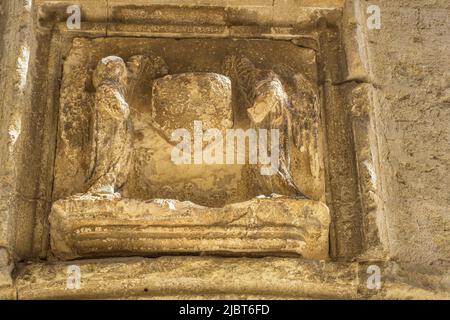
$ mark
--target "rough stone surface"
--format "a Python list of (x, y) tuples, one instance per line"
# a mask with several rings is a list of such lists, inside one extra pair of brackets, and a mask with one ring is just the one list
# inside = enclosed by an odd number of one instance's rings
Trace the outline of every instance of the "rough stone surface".
[(272, 198), (262, 198), (218, 208), (201, 207), (192, 203), (161, 199), (143, 201), (128, 199), (114, 200), (83, 196), (78, 198), (60, 200), (54, 203), (50, 217), (52, 251), (58, 258), (69, 259), (83, 257), (144, 255), (192, 253), (276, 255), (296, 254), (308, 259), (328, 260), (328, 231), (330, 220), (328, 208), (320, 202), (276, 196)]
[[(383, 272), (382, 289), (369, 294), (365, 288), (368, 277), (365, 264), (351, 263), (331, 263), (289, 258), (264, 258), (260, 259), (242, 258), (188, 257), (162, 257), (151, 259), (136, 258), (118, 259), (86, 260), (63, 263), (36, 264), (20, 267), (16, 281), (18, 299), (140, 299), (450, 299), (449, 291), (439, 290), (432, 290), (422, 284), (406, 282), (404, 278), (393, 273), (396, 265), (387, 265)], [(80, 287), (71, 289), (67, 288), (68, 277), (73, 274), (69, 271), (76, 265), (80, 271)], [(104, 281), (106, 273), (109, 280)]]
[[(227, 59), (234, 56), (243, 56), (254, 64), (254, 68), (265, 70), (273, 69), (279, 75), (287, 95), (295, 99), (296, 111), (307, 109), (306, 97), (312, 92), (304, 93), (295, 84), (295, 79), (301, 78), (312, 87), (319, 102), (315, 52), (283, 41), (210, 39), (206, 42), (198, 39), (148, 39), (110, 38), (93, 40), (76, 38), (73, 42), (64, 66), (60, 100), (61, 105), (55, 173), (54, 200), (87, 190), (92, 159), (93, 121), (94, 98), (92, 93), (90, 69), (95, 67), (102, 58), (112, 54), (111, 48), (121, 48), (115, 54), (125, 60), (130, 73), (128, 89), (125, 96), (134, 130), (133, 157), (131, 171), (121, 193), (129, 198), (164, 198), (190, 201), (203, 205), (218, 207), (231, 203), (248, 200), (260, 194), (285, 193), (286, 189), (268, 186), (256, 189), (242, 177), (243, 166), (239, 164), (229, 165), (214, 164), (176, 165), (171, 161), (171, 152), (175, 144), (170, 141), (172, 130), (179, 128), (191, 129), (195, 120), (202, 120), (204, 128), (224, 129), (228, 128), (245, 130), (251, 126), (244, 101), (245, 95), (235, 80), (228, 82), (224, 74), (228, 74)], [(320, 114), (319, 110), (313, 116), (305, 112), (302, 118), (303, 129), (297, 144), (288, 151), (292, 154), (290, 171), (301, 192), (315, 200), (323, 200), (325, 187), (321, 137), (322, 133), (318, 125)], [(131, 59), (139, 54), (150, 58), (136, 73)], [(182, 83), (186, 83), (178, 91), (173, 88)], [(256, 83), (247, 83), (254, 90)]]
[(449, 271), (450, 243), (450, 195), (448, 183), (450, 170), (450, 117), (449, 98), (450, 76), (448, 72), (450, 64), (450, 36), (448, 32), (450, 25), (450, 7), (448, 1), (379, 1), (378, 5), (382, 8), (382, 30), (367, 31), (367, 37), (372, 80), (376, 88), (377, 101), (373, 109), (378, 147), (378, 167), (379, 195), (380, 209), (384, 211), (387, 228), (386, 241), (391, 257), (405, 263), (434, 266), (445, 265)]
[[(0, 2), (0, 295), (4, 298), (294, 298), (449, 299), (450, 235), (448, 178), (449, 166), (449, 51), (450, 5), (447, 0), (378, 0), (260, 0), (250, 1), (214, 0), (180, 1), (164, 0), (34, 1), (9, 0)], [(134, 129), (132, 154), (133, 162), (124, 186), (114, 185), (121, 194), (103, 195), (110, 203), (151, 198), (190, 200), (216, 211), (225, 206), (249, 200), (254, 185), (240, 166), (186, 168), (168, 165), (170, 143), (152, 128), (152, 89), (154, 80), (163, 76), (198, 72), (226, 75), (231, 81), (233, 126), (243, 128), (250, 126), (246, 97), (266, 116), (281, 105), (278, 98), (270, 109), (270, 100), (270, 88), (283, 88), (294, 116), (292, 132), (300, 143), (288, 149), (292, 177), (302, 193), (329, 206), (331, 221), (329, 247), (331, 262), (321, 263), (301, 259), (269, 258), (260, 259), (220, 257), (215, 258), (173, 257), (119, 261), (108, 257), (95, 261), (76, 260), (86, 277), (85, 288), (77, 291), (66, 290), (67, 264), (56, 261), (49, 249), (50, 234), (48, 218), (53, 201), (87, 190), (95, 158), (95, 90), (93, 76), (97, 63), (108, 55), (122, 57), (127, 67), (127, 83), (114, 92), (128, 104)], [(383, 289), (373, 292), (366, 287), (367, 267), (374, 264), (382, 268)], [(78, 3), (82, 9), (81, 29), (68, 29), (66, 7)], [(377, 4), (381, 10), (381, 30), (367, 28), (367, 5)], [(237, 77), (227, 73), (223, 62), (232, 56), (249, 59)], [(282, 84), (268, 87), (253, 77), (261, 71), (273, 72)], [(113, 176), (127, 172), (113, 169)], [(27, 266), (20, 261), (32, 259)], [(259, 100), (251, 96), (259, 91)]]
[[(18, 290), (18, 298), (22, 299), (103, 298), (164, 299), (238, 299), (246, 298), (265, 299), (331, 298), (336, 297), (351, 299), (357, 297), (357, 264), (328, 264), (297, 259), (283, 259), (267, 258), (259, 259), (237, 258), (183, 257), (164, 257), (152, 259), (96, 260), (86, 260), (75, 263), (80, 269), (81, 280), (79, 289), (67, 290), (68, 267), (74, 263), (37, 264), (23, 268), (16, 282)], [(109, 277), (106, 282), (103, 277), (106, 273)]]
[(95, 88), (93, 127), (92, 147), (90, 167), (89, 184), (88, 192), (96, 193), (98, 192), (102, 193), (106, 192), (113, 193), (124, 186), (127, 180), (131, 164), (131, 156), (133, 149), (133, 131), (130, 115), (130, 110), (124, 96), (126, 89), (126, 85), (127, 69), (123, 60), (119, 57), (113, 56), (109, 56), (100, 60), (94, 72), (92, 81)]
[(156, 79), (153, 84), (152, 95), (152, 118), (159, 126), (164, 133), (167, 139), (170, 139), (173, 131), (177, 129), (186, 129), (190, 131), (192, 137), (194, 136), (193, 125), (194, 121), (201, 121), (203, 130), (214, 129), (222, 130), (233, 127), (232, 101), (231, 80), (227, 77), (219, 74), (209, 73), (186, 73), (184, 74), (168, 75), (162, 78)]
[(15, 299), (15, 289), (13, 285), (13, 280), (11, 274), (14, 266), (13, 265), (12, 260), (8, 253), (4, 248), (0, 248), (0, 299)]

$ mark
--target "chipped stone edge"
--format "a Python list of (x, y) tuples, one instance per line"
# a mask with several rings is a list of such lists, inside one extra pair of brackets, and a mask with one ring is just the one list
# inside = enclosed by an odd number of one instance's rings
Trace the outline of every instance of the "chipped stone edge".
[[(126, 258), (83, 260), (69, 262), (37, 263), (21, 266), (17, 271), (15, 285), (18, 300), (41, 299), (164, 299), (169, 300), (204, 299), (361, 299), (382, 300), (386, 299), (403, 300), (421, 299), (434, 300), (450, 300), (450, 293), (431, 289), (427, 286), (405, 280), (405, 271), (393, 262), (380, 262), (374, 261), (343, 263), (334, 262), (312, 261), (290, 258), (266, 258), (262, 259), (205, 257), (194, 256), (186, 257), (172, 257), (166, 256), (152, 259), (144, 258)], [(382, 268), (382, 289), (369, 293), (365, 287), (367, 278), (366, 273), (367, 266), (378, 262)], [(67, 289), (67, 267), (77, 265), (81, 272), (80, 289)]]

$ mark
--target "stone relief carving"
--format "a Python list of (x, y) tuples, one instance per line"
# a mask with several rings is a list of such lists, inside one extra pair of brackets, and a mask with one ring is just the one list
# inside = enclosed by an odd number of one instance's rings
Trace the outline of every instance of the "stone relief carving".
[[(96, 90), (94, 106), (95, 110), (92, 167), (89, 192), (94, 193), (112, 194), (123, 186), (130, 169), (133, 132), (129, 108), (126, 97), (133, 97), (133, 86), (144, 73), (154, 78), (167, 73), (168, 69), (163, 59), (159, 57), (134, 56), (127, 62), (129, 73), (124, 62), (120, 57), (108, 56), (99, 62), (93, 76), (93, 84)], [(300, 99), (290, 100), (277, 74), (270, 70), (259, 70), (245, 57), (230, 56), (225, 59), (224, 70), (236, 84), (246, 102), (246, 111), (252, 128), (277, 129), (280, 133), (280, 143), (279, 162), (276, 168), (276, 174), (261, 175), (261, 165), (247, 165), (248, 178), (253, 180), (251, 188), (261, 194), (269, 194), (273, 193), (297, 196), (304, 196), (297, 187), (290, 172), (290, 161), (289, 157), (291, 144), (298, 149), (301, 140), (298, 123), (305, 117), (313, 116), (317, 113), (307, 111), (295, 113), (293, 108)], [(231, 128), (233, 123), (232, 116), (231, 79), (222, 75), (211, 73), (188, 74), (169, 75), (155, 80), (152, 91), (152, 126), (169, 142), (172, 131), (177, 128), (191, 127), (194, 121), (201, 120), (205, 128)], [(300, 75), (296, 75), (295, 81), (309, 90), (312, 86)], [(302, 100), (317, 101), (316, 95), (310, 90), (308, 95), (303, 93)], [(126, 95), (129, 81), (132, 89)], [(199, 106), (208, 106), (204, 110)], [(293, 126), (293, 117), (297, 120)]]
[(133, 137), (129, 106), (126, 101), (125, 94), (127, 87), (127, 70), (124, 62), (120, 57), (110, 56), (101, 60), (98, 64), (93, 75), (93, 84), (96, 90), (94, 104), (94, 120), (93, 151), (91, 165), (90, 186), (88, 192), (103, 194), (112, 194), (123, 186), (126, 181), (130, 169), (131, 155), (133, 147), (132, 141)]
[[(328, 234), (330, 219), (328, 209), (323, 203), (309, 199), (301, 190), (293, 170), (296, 158), (305, 157), (304, 153), (316, 153), (319, 117), (318, 95), (310, 81), (300, 73), (278, 66), (271, 69), (258, 67), (245, 55), (226, 55), (216, 72), (206, 71), (172, 72), (161, 55), (133, 55), (126, 62), (118, 56), (108, 56), (101, 58), (92, 74), (93, 97), (91, 101), (93, 107), (92, 130), (88, 184), (83, 194), (71, 195), (55, 202), (50, 217), (52, 251), (60, 259), (100, 256), (149, 255), (161, 253), (207, 253), (266, 255), (282, 255), (293, 254), (312, 259), (328, 259)], [(194, 162), (178, 166), (171, 161), (170, 154), (176, 144), (170, 135), (180, 127), (196, 136), (194, 121), (201, 121), (203, 133), (213, 129), (220, 133), (232, 128), (277, 131), (279, 144), (276, 167), (259, 164), (215, 164), (211, 166)], [(273, 141), (269, 141), (267, 155), (273, 152)], [(205, 143), (201, 147), (206, 150), (211, 144)], [(310, 172), (314, 171), (314, 165), (310, 160)], [(269, 174), (264, 174), (265, 170), (276, 170)]]
[(262, 194), (266, 194), (271, 192), (281, 194), (297, 196), (304, 196), (297, 187), (290, 172), (289, 145), (292, 139), (292, 131), (295, 127), (292, 123), (289, 98), (277, 74), (270, 70), (260, 70), (253, 65), (251, 61), (244, 57), (231, 56), (226, 59), (224, 66), (225, 72), (232, 77), (244, 98), (246, 110), (249, 119), (253, 128), (261, 128), (269, 130), (276, 129), (280, 132), (279, 155), (279, 164), (275, 175), (261, 175), (259, 170), (255, 170), (255, 166), (248, 168), (249, 174), (253, 181), (252, 189)]
[(133, 149), (133, 128), (130, 116), (130, 109), (127, 101), (129, 97), (133, 97), (134, 88), (143, 74), (154, 78), (167, 73), (168, 69), (161, 57), (137, 55), (132, 57), (125, 63), (122, 58), (115, 56), (109, 56), (100, 60), (93, 74), (92, 82), (95, 89), (93, 125), (92, 151), (88, 193), (121, 196), (116, 191), (122, 188), (128, 177)]

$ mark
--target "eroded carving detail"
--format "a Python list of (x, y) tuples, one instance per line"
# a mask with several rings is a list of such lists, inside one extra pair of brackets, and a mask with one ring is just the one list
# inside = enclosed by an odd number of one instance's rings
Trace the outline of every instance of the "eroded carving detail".
[[(163, 253), (197, 253), (201, 252), (237, 254), (297, 254), (309, 259), (328, 259), (328, 232), (330, 221), (328, 208), (320, 202), (305, 199), (291, 171), (291, 157), (303, 152), (317, 152), (318, 146), (305, 150), (305, 145), (310, 146), (308, 139), (317, 140), (315, 129), (319, 121), (318, 96), (310, 82), (298, 72), (282, 77), (271, 69), (258, 68), (246, 57), (228, 56), (222, 65), (224, 74), (209, 72), (188, 72), (169, 75), (169, 67), (161, 57), (139, 55), (130, 57), (126, 63), (119, 57), (112, 56), (101, 59), (94, 72), (92, 79), (95, 92), (93, 101), (94, 121), (91, 171), (87, 193), (55, 201), (50, 218), (52, 248), (55, 254), (62, 259), (97, 256), (140, 255)], [(142, 131), (150, 137), (149, 143), (157, 146), (145, 156), (160, 169), (139, 173), (170, 182), (175, 176), (170, 170), (176, 167), (167, 156), (174, 144), (169, 138), (173, 130), (184, 128), (190, 131), (194, 121), (202, 121), (204, 130), (215, 128), (221, 131), (232, 128), (278, 131), (280, 143), (276, 167), (268, 168), (260, 164), (235, 165), (231, 170), (225, 164), (214, 169), (227, 180), (236, 179), (242, 181), (240, 199), (229, 205), (228, 189), (223, 191), (223, 198), (213, 201), (214, 205), (174, 200), (179, 194), (164, 199), (142, 200), (134, 199), (132, 189), (136, 188), (135, 173), (131, 171), (136, 137), (143, 146)], [(202, 182), (198, 175), (207, 176), (210, 169), (202, 164), (199, 168), (185, 167), (180, 172), (185, 178), (180, 180), (189, 190), (189, 185)], [(135, 116), (129, 111), (142, 92), (151, 90), (150, 101)], [(273, 153), (273, 142), (269, 142), (265, 151), (266, 157)], [(260, 174), (265, 170), (275, 170), (274, 174)], [(196, 199), (195, 192), (188, 196), (186, 200)], [(133, 130), (132, 122), (138, 125), (138, 131)], [(117, 199), (122, 191), (125, 199)], [(309, 117), (309, 121), (302, 121), (303, 117)], [(134, 161), (143, 161), (142, 156)]]
[(152, 118), (156, 126), (160, 128), (161, 132), (169, 142), (173, 131), (180, 128), (184, 128), (193, 133), (193, 121), (202, 121), (204, 130), (212, 128), (222, 130), (233, 127), (232, 110), (232, 101), (231, 84), (230, 79), (225, 76), (214, 73), (184, 73), (182, 74), (170, 75), (157, 79), (153, 82), (152, 97)]
[(132, 199), (110, 200), (91, 196), (87, 198), (79, 197), (58, 201), (54, 204), (51, 218), (53, 251), (60, 259), (73, 259), (78, 257), (147, 255), (153, 253), (217, 253), (238, 255), (247, 254), (272, 255), (300, 255), (308, 259), (316, 259), (320, 260), (328, 258), (328, 227), (330, 223), (328, 208), (320, 202), (278, 196), (257, 198), (246, 202), (228, 205), (222, 208), (211, 208), (200, 206), (188, 201), (184, 202), (173, 200), (153, 199), (146, 202)]
[(132, 126), (129, 107), (125, 99), (125, 93), (127, 86), (127, 70), (124, 61), (119, 57), (110, 56), (103, 59), (99, 62), (93, 76), (93, 84), (96, 89), (94, 107), (94, 118), (93, 157), (91, 164), (90, 186), (88, 192), (93, 193), (108, 194), (112, 194), (123, 186), (126, 181), (130, 166), (132, 148)]
[[(256, 68), (250, 60), (244, 57), (231, 56), (227, 58), (224, 64), (225, 72), (230, 75), (243, 96), (246, 106), (246, 111), (252, 127), (270, 130), (275, 129), (280, 133), (279, 142), (279, 161), (276, 175), (259, 175), (260, 169), (253, 166), (248, 166), (247, 170), (249, 179), (251, 179), (251, 188), (255, 193), (260, 194), (275, 193), (296, 196), (304, 196), (295, 183), (290, 170), (290, 159), (291, 143), (298, 147), (299, 143), (298, 132), (300, 127), (298, 123), (293, 124), (292, 117), (300, 118), (291, 107), (292, 103), (278, 75), (274, 72), (270, 70), (263, 70)], [(310, 99), (317, 99), (314, 94)]]

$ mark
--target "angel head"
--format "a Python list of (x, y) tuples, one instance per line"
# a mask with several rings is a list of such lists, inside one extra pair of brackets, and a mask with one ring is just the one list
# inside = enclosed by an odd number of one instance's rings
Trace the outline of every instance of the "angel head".
[(93, 84), (95, 88), (106, 82), (111, 82), (119, 84), (121, 86), (125, 86), (127, 82), (127, 69), (125, 64), (122, 58), (115, 56), (109, 56), (100, 60), (94, 72), (93, 77)]

